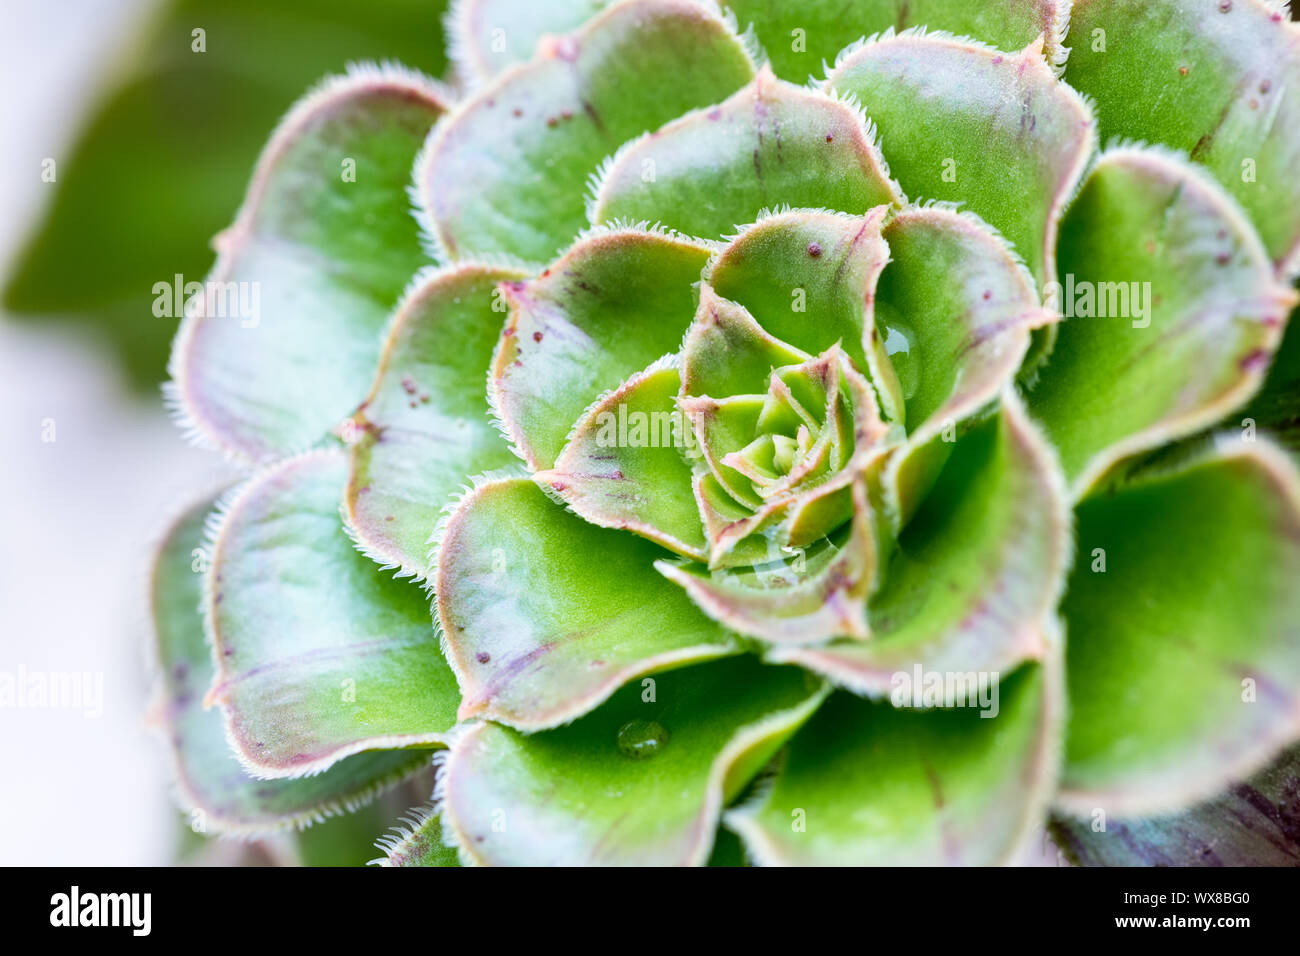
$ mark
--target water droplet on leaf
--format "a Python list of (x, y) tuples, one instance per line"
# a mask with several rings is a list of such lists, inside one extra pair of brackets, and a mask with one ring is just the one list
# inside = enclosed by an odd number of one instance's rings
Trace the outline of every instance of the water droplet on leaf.
[(884, 325), (884, 347), (898, 378), (904, 400), (909, 400), (914, 397), (919, 386), (920, 376), (920, 366), (919, 355), (916, 348), (916, 333), (903, 323), (891, 320)]
[(667, 732), (658, 722), (638, 719), (624, 724), (617, 733), (617, 740), (619, 748), (624, 755), (638, 759), (643, 759), (653, 756), (663, 748), (667, 740)]

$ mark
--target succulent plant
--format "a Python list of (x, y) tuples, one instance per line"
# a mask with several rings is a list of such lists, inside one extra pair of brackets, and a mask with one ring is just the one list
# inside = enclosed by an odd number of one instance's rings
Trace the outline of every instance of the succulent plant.
[(1300, 28), (1266, 0), (869, 0), (793, 3), (735, 0), (733, 16), (701, 0), (464, 0), (448, 18), (457, 89), (393, 66), (358, 68), (308, 94), (277, 129), (174, 343), (170, 397), (187, 433), (253, 470), (244, 484), (187, 512), (167, 536), (153, 574), (163, 705), (184, 801), (211, 831), (255, 836), (352, 809), (435, 762), (436, 792), (380, 845), (391, 864), (704, 864), (863, 864), (1012, 862), (1047, 828), (1075, 862), (1295, 862), (1300, 721), (1300, 480), (1287, 450), (1300, 370), (1288, 328), (1300, 258)]

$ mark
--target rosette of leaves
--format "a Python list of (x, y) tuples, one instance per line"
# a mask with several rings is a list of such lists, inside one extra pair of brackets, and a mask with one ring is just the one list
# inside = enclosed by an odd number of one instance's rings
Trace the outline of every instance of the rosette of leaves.
[[(449, 20), (462, 93), (394, 68), (359, 70), (308, 95), (270, 141), (235, 224), (217, 238), (218, 265), (174, 343), (172, 397), (188, 432), (255, 470), (217, 505), (200, 504), (169, 534), (154, 576), (165, 700), (184, 798), (221, 830), (248, 835), (347, 810), (437, 758), (433, 800), (381, 845), (396, 864), (991, 863), (1016, 860), (1047, 820), (1072, 857), (1090, 862), (1293, 862), (1300, 663), (1300, 489), (1293, 460), (1242, 409), (1259, 394), (1287, 397), (1297, 369), (1284, 342), (1300, 251), (1300, 34), (1276, 3), (1210, 0), (735, 3), (735, 19), (697, 0), (546, 3), (469, 0)], [(222, 312), (217, 295), (243, 281), (261, 289), (256, 322)]]

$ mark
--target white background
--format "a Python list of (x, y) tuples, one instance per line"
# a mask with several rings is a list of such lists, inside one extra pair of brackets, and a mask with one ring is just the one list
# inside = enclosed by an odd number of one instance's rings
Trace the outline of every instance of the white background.
[[(103, 675), (103, 715), (91, 720), (78, 711), (0, 708), (0, 865), (133, 865), (167, 863), (178, 818), (170, 802), (164, 748), (143, 726), (147, 696), (147, 577), (150, 552), (170, 516), (213, 483), (222, 467), (210, 455), (186, 446), (155, 398), (130, 398), (106, 351), (84, 338), (29, 322), (17, 326), (0, 314), (0, 671), (88, 671)], [(5, 273), (52, 187), (41, 182), (41, 159), (63, 156), (122, 40), (146, 9), (141, 0), (3, 0), (0, 23), (0, 272)], [(41, 442), (42, 420), (55, 419), (56, 441)], [(58, 177), (76, 176), (76, 169), (59, 162)]]

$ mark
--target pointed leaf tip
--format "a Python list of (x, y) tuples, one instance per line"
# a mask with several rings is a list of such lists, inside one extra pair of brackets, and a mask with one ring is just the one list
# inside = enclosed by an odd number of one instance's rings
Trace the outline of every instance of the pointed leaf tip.
[(585, 714), (632, 678), (739, 652), (737, 640), (702, 614), (677, 587), (655, 573), (652, 562), (664, 552), (654, 543), (623, 531), (594, 526), (553, 501), (531, 480), (520, 478), (485, 481), (465, 497), (448, 519), (439, 553), (436, 583), (437, 605), (448, 654), (466, 696), (459, 716), (492, 719), (527, 731), (555, 727)]
[(497, 284), (522, 278), (521, 272), (503, 267), (463, 264), (421, 275), (396, 310), (385, 339), (374, 384), (358, 412), (343, 428), (352, 443), (349, 477), (343, 500), (344, 515), (361, 548), (382, 565), (396, 565), (402, 574), (423, 579), (430, 572), (428, 543), (444, 507), (470, 476), (518, 464), (508, 444), (491, 421), (483, 389), (484, 371), (491, 359), (505, 315)]

